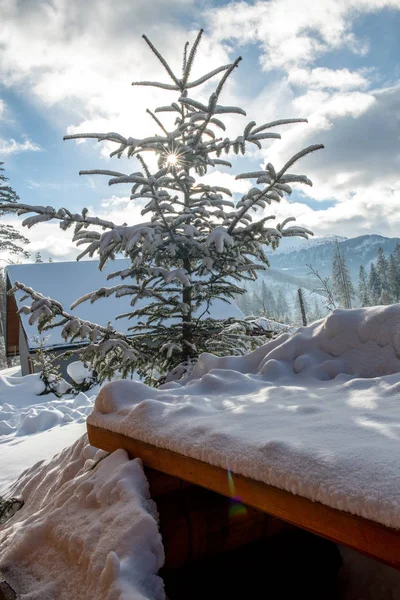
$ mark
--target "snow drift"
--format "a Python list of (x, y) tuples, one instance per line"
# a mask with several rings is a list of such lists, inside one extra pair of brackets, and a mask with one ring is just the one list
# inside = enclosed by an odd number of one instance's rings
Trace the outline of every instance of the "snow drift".
[(400, 304), (349, 310), (336, 309), (329, 316), (307, 327), (302, 327), (292, 336), (286, 335), (268, 343), (245, 357), (218, 357), (208, 354), (202, 355), (197, 366), (192, 375), (192, 379), (200, 377), (212, 369), (229, 368), (245, 373), (268, 373), (279, 361), (281, 376), (291, 376), (299, 374), (308, 375), (317, 380), (325, 381), (343, 375), (364, 378), (378, 377), (400, 372)]
[(111, 382), (102, 388), (87, 422), (223, 467), (228, 466), (233, 471), (337, 508), (395, 527), (400, 527), (399, 465), (400, 461), (400, 305), (351, 310), (336, 310), (325, 319), (300, 329), (292, 336), (282, 335), (247, 356), (218, 358), (208, 354), (202, 355), (187, 385), (172, 382), (156, 390), (138, 382), (122, 381)]
[[(81, 392), (74, 396), (70, 394), (59, 398), (52, 393), (40, 396), (45, 386), (38, 373), (22, 377), (17, 366), (0, 372), (0, 448), (1, 458), (0, 481), (0, 495), (7, 494), (8, 487), (20, 474), (22, 470), (35, 464), (38, 460), (50, 458), (56, 453), (72, 443), (86, 431), (86, 416), (92, 409), (98, 387), (92, 388), (88, 394)], [(74, 363), (75, 374), (84, 373), (83, 363)]]
[(0, 540), (0, 568), (7, 580), (22, 597), (32, 600), (70, 600), (78, 597), (87, 600), (161, 600), (165, 598), (163, 581), (156, 575), (164, 561), (164, 552), (158, 528), (156, 506), (149, 496), (148, 484), (139, 459), (131, 460), (122, 449), (108, 456), (102, 451), (89, 446), (86, 435), (45, 464), (41, 462), (26, 471), (11, 489), (12, 496), (23, 496), (26, 504), (2, 529)]
[(46, 388), (38, 373), (22, 377), (14, 375), (0, 375), (0, 436), (25, 436), (49, 429), (57, 425), (63, 425), (74, 422), (84, 422), (91, 409), (98, 388), (90, 390), (89, 396), (81, 392), (75, 396), (70, 395), (59, 398), (52, 393), (40, 396)]

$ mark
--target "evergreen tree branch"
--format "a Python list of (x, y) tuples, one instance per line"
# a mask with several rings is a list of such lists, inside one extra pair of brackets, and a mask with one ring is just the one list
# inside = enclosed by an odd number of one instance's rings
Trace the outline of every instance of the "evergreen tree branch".
[(146, 42), (152, 51), (156, 56), (163, 66), (171, 78), (174, 82), (178, 89), (180, 89), (181, 85), (180, 81), (176, 77), (169, 66), (167, 62), (163, 57), (158, 51), (152, 43), (147, 37), (147, 36), (143, 34), (143, 38)]
[(159, 126), (166, 135), (168, 136), (168, 132), (167, 131), (161, 122), (156, 116), (150, 109), (146, 109), (146, 112), (151, 115), (154, 120)]
[(183, 55), (182, 73), (182, 77), (183, 77), (186, 69), (187, 61), (187, 51), (189, 46), (189, 42), (188, 41), (185, 43)]
[(201, 29), (200, 30), (193, 45), (188, 58), (182, 81), (182, 89), (185, 89), (187, 83), (189, 78), (193, 63), (197, 50), (199, 44), (204, 31), (205, 30)]

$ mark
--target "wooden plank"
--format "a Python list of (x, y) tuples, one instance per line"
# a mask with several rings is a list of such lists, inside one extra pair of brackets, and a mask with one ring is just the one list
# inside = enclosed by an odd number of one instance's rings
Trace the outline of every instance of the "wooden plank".
[[(330, 540), (356, 550), (400, 570), (400, 530), (391, 529), (375, 522), (340, 511), (291, 493), (239, 475), (231, 473), (236, 497), (245, 504), (261, 510), (284, 521)], [(227, 470), (183, 455), (142, 442), (121, 434), (87, 424), (89, 442), (94, 446), (110, 452), (120, 448), (126, 450), (131, 458), (140, 457), (145, 465), (151, 468), (217, 492), (225, 496), (232, 497)]]
[(17, 312), (17, 305), (15, 299), (13, 295), (7, 295), (7, 305), (5, 329), (6, 335), (6, 356), (14, 356), (19, 354), (19, 340), (20, 318)]

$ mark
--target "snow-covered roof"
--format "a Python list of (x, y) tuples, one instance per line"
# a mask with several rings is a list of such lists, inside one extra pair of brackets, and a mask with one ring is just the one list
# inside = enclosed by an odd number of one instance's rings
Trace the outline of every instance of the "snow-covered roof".
[[(107, 298), (102, 298), (94, 303), (84, 302), (74, 309), (70, 310), (71, 304), (78, 298), (101, 287), (109, 287), (115, 284), (118, 280), (107, 281), (107, 275), (128, 267), (130, 263), (125, 259), (118, 259), (107, 263), (101, 272), (98, 267), (99, 261), (61, 262), (12, 265), (7, 268), (7, 273), (12, 286), (18, 281), (32, 288), (36, 291), (61, 303), (65, 309), (83, 319), (91, 321), (101, 325), (107, 325), (108, 321), (119, 331), (123, 333), (129, 333), (128, 329), (135, 324), (135, 320), (121, 319), (115, 320), (116, 316), (131, 310), (129, 297), (116, 298), (112, 296)], [(233, 317), (238, 318), (244, 318), (243, 312), (234, 304), (229, 304), (217, 299), (212, 302), (207, 316), (217, 319)], [(52, 348), (71, 345), (61, 337), (61, 327), (46, 332), (45, 347)], [(28, 340), (29, 348), (33, 349), (38, 346), (33, 339), (38, 334), (36, 325), (29, 325), (28, 320), (30, 316), (21, 314), (20, 318)], [(21, 302), (22, 293), (15, 294), (18, 308), (25, 304), (29, 303), (29, 299)]]

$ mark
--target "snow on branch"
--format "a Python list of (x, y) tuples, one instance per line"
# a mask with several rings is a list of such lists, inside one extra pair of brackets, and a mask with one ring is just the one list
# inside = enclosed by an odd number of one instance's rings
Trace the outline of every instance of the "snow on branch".
[[(120, 372), (126, 375), (134, 370), (134, 363), (142, 349), (135, 348), (135, 340), (131, 339), (123, 334), (117, 332), (109, 325), (105, 327), (80, 318), (65, 311), (60, 303), (47, 297), (17, 281), (9, 293), (14, 294), (21, 290), (24, 294), (22, 300), (29, 298), (33, 301), (30, 306), (25, 305), (20, 308), (19, 313), (30, 315), (29, 320), (30, 325), (37, 322), (39, 333), (48, 330), (55, 326), (62, 326), (62, 338), (73, 342), (78, 340), (90, 342), (87, 346), (78, 351), (84, 361), (88, 360), (98, 373), (100, 382), (111, 375), (117, 366)], [(54, 325), (53, 321), (57, 318), (61, 318), (59, 322)], [(106, 367), (103, 361), (107, 358)]]
[(277, 175), (278, 181), (284, 174), (292, 165), (303, 157), (311, 153), (324, 148), (324, 144), (317, 144), (315, 145), (311, 145), (297, 153), (287, 162)]
[(66, 229), (74, 223), (79, 224), (83, 226), (92, 225), (100, 226), (104, 229), (113, 229), (116, 225), (110, 221), (105, 220), (98, 217), (90, 217), (87, 213), (87, 209), (83, 209), (81, 214), (76, 213), (72, 213), (66, 208), (62, 208), (57, 210), (52, 207), (36, 206), (19, 203), (1, 205), (3, 207), (20, 216), (32, 212), (37, 213), (38, 217), (29, 217), (23, 221), (23, 225), (29, 228), (41, 221), (45, 221), (55, 219), (61, 221), (60, 227)]

